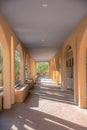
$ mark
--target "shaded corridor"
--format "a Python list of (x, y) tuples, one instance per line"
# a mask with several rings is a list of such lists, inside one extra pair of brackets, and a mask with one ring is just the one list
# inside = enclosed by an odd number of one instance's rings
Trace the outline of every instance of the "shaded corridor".
[(24, 103), (21, 103), (13, 105), (11, 110), (4, 110), (1, 112), (0, 113), (0, 130), (87, 130), (87, 111), (86, 109), (82, 109), (77, 106), (74, 104), (73, 93), (72, 91), (67, 91), (65, 92), (61, 90), (59, 86), (54, 83), (51, 79), (46, 78), (39, 78), (39, 79), (33, 89), (31, 90), (30, 91)]

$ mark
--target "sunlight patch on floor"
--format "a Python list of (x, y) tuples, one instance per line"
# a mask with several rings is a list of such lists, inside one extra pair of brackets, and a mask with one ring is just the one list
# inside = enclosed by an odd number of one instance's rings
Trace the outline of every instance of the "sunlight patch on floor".
[(44, 120), (45, 120), (52, 123), (59, 125), (68, 129), (69, 130), (76, 130), (74, 129), (73, 129), (65, 125), (60, 123), (47, 118), (44, 118)]
[(22, 116), (17, 116), (20, 118), (22, 118)]
[(26, 128), (28, 130), (36, 130), (34, 129), (29, 126), (25, 124), (24, 123), (24, 128)]
[(40, 80), (41, 83), (45, 82), (43, 83), (51, 83), (55, 84), (55, 83), (52, 79), (42, 78)]
[(25, 119), (26, 121), (32, 124), (34, 123), (28, 119)]
[(18, 130), (18, 128), (13, 124), (11, 128), (13, 130)]
[[(28, 108), (36, 111), (41, 112), (48, 115), (53, 116), (57, 118), (58, 118), (74, 123), (78, 125), (87, 126), (87, 117), (82, 114), (83, 113), (77, 110), (79, 109), (73, 101), (73, 96), (71, 92), (71, 91), (64, 92), (57, 88), (59, 86), (55, 84), (53, 86), (49, 85), (49, 86), (45, 84), (49, 84), (51, 80), (46, 79), (46, 83), (44, 82), (40, 84), (37, 85), (35, 90), (34, 91), (35, 96), (36, 100), (37, 102), (38, 100), (38, 103), (37, 108), (35, 105), (31, 107)], [(66, 128), (70, 130), (74, 130), (73, 129), (69, 127), (70, 128), (63, 126)], [(54, 124), (55, 124), (60, 122), (54, 122)], [(62, 126), (61, 122), (60, 124), (57, 124)], [(44, 81), (43, 79), (42, 81)], [(50, 120), (49, 122), (51, 122)]]

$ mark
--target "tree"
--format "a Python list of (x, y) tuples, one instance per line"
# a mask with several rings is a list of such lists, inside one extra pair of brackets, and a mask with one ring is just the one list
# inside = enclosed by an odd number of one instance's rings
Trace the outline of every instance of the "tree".
[(44, 73), (42, 74), (47, 73), (49, 72), (49, 63), (47, 62), (37, 62), (37, 73), (41, 73), (39, 74)]
[(19, 80), (20, 70), (20, 54), (18, 50), (16, 48), (15, 55), (15, 70), (16, 80)]

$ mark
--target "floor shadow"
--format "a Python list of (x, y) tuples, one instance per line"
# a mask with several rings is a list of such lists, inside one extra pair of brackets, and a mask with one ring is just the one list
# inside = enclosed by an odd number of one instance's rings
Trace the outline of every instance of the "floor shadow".
[[(57, 102), (60, 102), (70, 104), (76, 105), (74, 102), (74, 96), (73, 92), (69, 90), (65, 91), (61, 90), (60, 87), (59, 88), (57, 84), (56, 86), (54, 82), (54, 84), (52, 83), (51, 85), (50, 80), (47, 79), (47, 81), (49, 81), (47, 85), (46, 84), (44, 85), (43, 83), (39, 83), (39, 85), (37, 82), (36, 86), (35, 86), (33, 91), (30, 92), (32, 93), (33, 92), (35, 96), (41, 99), (45, 99)], [(38, 100), (37, 101), (38, 103)]]
[(68, 91), (67, 92), (63, 91), (61, 91), (61, 89), (57, 87), (48, 85), (49, 86), (43, 86), (42, 84), (38, 84), (38, 82), (34, 87), (34, 88), (29, 91), (29, 94), (26, 99), (24, 103), (21, 103), (13, 105), (11, 110), (4, 110), (1, 112), (0, 113), (0, 130), (87, 130), (87, 127), (84, 127), (80, 125), (74, 123), (67, 120), (67, 118), (66, 116), (66, 120), (49, 114), (45, 113), (35, 109), (35, 107), (39, 107), (39, 101), (40, 99), (44, 99), (59, 102), (71, 104), (75, 104), (73, 102), (73, 93)]
[(6, 110), (0, 113), (0, 129), (3, 130), (87, 130), (87, 127), (84, 127), (71, 122), (54, 116), (48, 114), (32, 109), (24, 104), (20, 104), (22, 105), (16, 105), (10, 110)]
[[(26, 105), (30, 105), (30, 107), (38, 107), (39, 105), (39, 101), (40, 95), (36, 93), (36, 92), (40, 90), (40, 86), (37, 85), (37, 84), (32, 88), (34, 89), (29, 90), (29, 93), (27, 97), (26, 98), (25, 103)], [(38, 89), (35, 89), (36, 88)], [(33, 99), (33, 100), (32, 101), (32, 99)]]

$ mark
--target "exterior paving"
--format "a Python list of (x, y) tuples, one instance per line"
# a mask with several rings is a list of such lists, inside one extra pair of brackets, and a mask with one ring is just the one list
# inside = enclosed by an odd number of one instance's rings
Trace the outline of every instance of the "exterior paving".
[(75, 103), (74, 105), (73, 92), (69, 90), (65, 91), (62, 91), (59, 86), (54, 83), (51, 79), (45, 78), (40, 78), (37, 83), (32, 90), (31, 89), (24, 103), (22, 103), (16, 104), (12, 106), (12, 109), (8, 110), (4, 110), (1, 112), (0, 113), (0, 130), (87, 130), (87, 109), (83, 109), (79, 108)]

